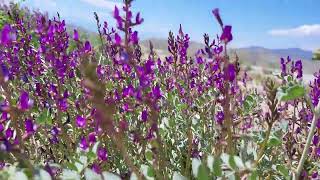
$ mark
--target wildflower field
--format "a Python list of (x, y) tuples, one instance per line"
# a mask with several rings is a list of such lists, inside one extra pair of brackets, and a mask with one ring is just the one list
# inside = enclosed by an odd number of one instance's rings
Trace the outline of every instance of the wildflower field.
[(223, 13), (216, 9), (212, 10), (212, 25), (221, 27), (218, 36), (206, 34), (203, 36), (205, 48), (198, 50), (196, 54), (188, 54), (190, 38), (181, 25), (177, 32), (170, 32), (168, 38), (168, 48), (169, 56), (159, 57), (150, 42), (148, 52), (143, 52), (139, 44), (140, 34), (134, 29), (143, 23), (143, 14), (131, 10), (135, 3), (130, 0), (124, 0), (122, 7), (115, 7), (113, 11), (116, 27), (112, 27), (95, 12), (98, 36), (98, 45), (94, 45), (76, 29), (67, 31), (67, 22), (58, 14), (53, 18), (38, 12), (31, 12), (13, 4), (1, 7), (0, 36), (0, 179), (31, 179), (40, 180), (53, 179), (72, 180), (147, 179), (174, 180), (245, 179), (249, 180), (264, 179), (320, 179), (320, 71), (314, 74), (313, 80), (306, 84), (302, 81), (303, 75), (303, 61), (285, 57), (278, 60), (281, 72), (261, 80), (259, 89), (251, 85), (252, 78), (242, 66), (238, 57), (229, 54), (228, 45), (233, 40), (232, 26), (223, 21)]

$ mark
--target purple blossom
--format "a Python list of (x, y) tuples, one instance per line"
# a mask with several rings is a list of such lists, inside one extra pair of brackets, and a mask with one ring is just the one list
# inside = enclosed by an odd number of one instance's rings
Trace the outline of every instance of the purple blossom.
[(315, 146), (318, 145), (319, 141), (319, 137), (320, 136), (316, 135), (314, 136), (312, 141)]
[(84, 46), (84, 50), (87, 54), (88, 53), (92, 51), (92, 49), (91, 45), (89, 41), (86, 41)]
[(33, 103), (33, 100), (29, 98), (29, 94), (25, 91), (21, 91), (18, 104), (18, 108), (23, 111), (25, 111), (32, 107)]
[(218, 124), (222, 124), (224, 119), (224, 115), (223, 111), (218, 111), (215, 116), (216, 121)]
[(10, 73), (7, 67), (3, 62), (1, 65), (1, 69), (0, 69), (2, 72), (1, 71), (3, 78), (4, 82), (6, 82), (10, 79), (9, 78)]
[(131, 40), (133, 44), (138, 44), (138, 33), (139, 32), (135, 31), (131, 34), (130, 40)]
[(226, 75), (228, 79), (230, 82), (234, 81), (234, 80), (236, 76), (236, 69), (234, 65), (233, 64), (229, 64), (228, 68), (227, 69), (227, 73), (226, 71), (227, 74)]
[(4, 44), (8, 44), (12, 41), (11, 32), (11, 28), (9, 24), (5, 24), (3, 27), (2, 31), (1, 32), (1, 43)]
[(61, 111), (66, 112), (68, 108), (69, 107), (68, 102), (66, 98), (62, 98), (58, 100), (58, 107)]
[(107, 150), (105, 148), (101, 147), (100, 146), (97, 150), (97, 155), (99, 160), (104, 161), (106, 161), (108, 157)]
[(155, 100), (156, 99), (157, 100), (161, 98), (162, 97), (160, 87), (161, 86), (157, 85), (156, 86), (152, 88), (152, 94)]
[(115, 44), (117, 45), (121, 45), (121, 42), (122, 40), (119, 34), (117, 32), (115, 35)]
[(73, 38), (75, 41), (79, 41), (79, 34), (77, 30), (74, 30), (74, 34)]
[(92, 144), (96, 142), (96, 133), (95, 132), (91, 132), (90, 134), (89, 132), (88, 139), (89, 143)]
[(53, 136), (57, 136), (59, 134), (60, 130), (56, 127), (55, 126), (50, 130), (52, 131), (50, 131)]
[(80, 145), (79, 145), (82, 150), (86, 150), (89, 146), (86, 138), (84, 137), (83, 136), (80, 140)]
[(25, 128), (27, 133), (29, 134), (34, 133), (37, 127), (36, 126), (31, 119), (26, 119), (25, 122)]
[(146, 122), (148, 118), (148, 114), (147, 110), (143, 110), (141, 114), (141, 120), (144, 122)]
[(299, 60), (295, 62), (295, 70), (297, 73), (297, 78), (302, 78), (303, 73), (302, 66), (302, 62), (303, 61)]
[(140, 12), (138, 12), (136, 16), (136, 24), (140, 24), (143, 23), (144, 19), (140, 17)]
[(221, 27), (223, 27), (223, 23), (220, 15), (219, 10), (217, 7), (216, 9), (212, 10), (213, 15), (214, 15), (218, 22)]
[(223, 32), (220, 38), (220, 40), (225, 42), (226, 43), (230, 42), (231, 40), (232, 42), (233, 37), (231, 32), (232, 28), (232, 26), (226, 26), (223, 28)]
[(76, 117), (76, 124), (77, 126), (82, 128), (85, 127), (86, 123), (86, 119), (82, 116), (78, 115)]
[(93, 163), (91, 167), (93, 171), (97, 173), (97, 174), (101, 174), (101, 172), (102, 172), (100, 167), (97, 163)]
[(14, 130), (13, 130), (9, 127), (5, 132), (6, 139), (8, 140), (13, 137)]

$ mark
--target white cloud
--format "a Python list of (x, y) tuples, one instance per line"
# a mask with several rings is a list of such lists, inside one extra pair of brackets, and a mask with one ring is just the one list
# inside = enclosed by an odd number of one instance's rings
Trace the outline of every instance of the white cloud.
[(279, 36), (296, 37), (312, 37), (319, 36), (320, 38), (320, 24), (314, 24), (310, 25), (302, 25), (294, 28), (284, 29), (278, 29), (270, 30), (268, 33), (273, 36)]
[(113, 10), (116, 5), (119, 6), (121, 6), (121, 3), (115, 2), (108, 0), (82, 0), (80, 1), (85, 2), (94, 6), (104, 8), (109, 10)]

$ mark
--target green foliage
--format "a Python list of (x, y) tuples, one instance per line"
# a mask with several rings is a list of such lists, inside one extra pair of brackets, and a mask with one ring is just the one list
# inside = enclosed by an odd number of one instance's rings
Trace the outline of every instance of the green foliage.
[(289, 84), (289, 86), (283, 86), (278, 89), (278, 95), (277, 93), (278, 98), (282, 101), (286, 101), (295, 100), (295, 99), (303, 97), (305, 94), (305, 87), (303, 85), (299, 84)]

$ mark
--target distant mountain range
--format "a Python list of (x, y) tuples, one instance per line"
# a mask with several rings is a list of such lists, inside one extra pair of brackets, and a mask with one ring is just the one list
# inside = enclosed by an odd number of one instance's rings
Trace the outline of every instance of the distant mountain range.
[[(314, 73), (320, 69), (320, 62), (312, 61), (313, 52), (297, 48), (279, 49), (270, 49), (262, 47), (253, 46), (251, 47), (230, 49), (229, 52), (233, 55), (237, 54), (243, 64), (251, 65), (260, 66), (271, 68), (279, 68), (280, 58), (290, 56), (292, 60), (299, 60), (299, 59), (303, 60), (304, 70), (307, 73)], [(154, 47), (160, 56), (165, 56), (169, 55), (167, 48), (167, 39), (158, 39), (152, 38), (154, 39), (150, 39), (141, 41), (142, 48), (147, 51), (149, 46), (149, 41), (151, 41)], [(191, 55), (195, 53), (199, 49), (203, 48), (204, 46), (203, 44), (196, 42), (190, 42), (189, 54)]]

